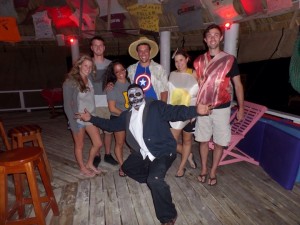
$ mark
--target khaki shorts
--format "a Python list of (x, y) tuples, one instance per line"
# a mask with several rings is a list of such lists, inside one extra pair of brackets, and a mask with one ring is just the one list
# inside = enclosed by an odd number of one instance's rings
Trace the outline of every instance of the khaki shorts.
[(195, 140), (199, 142), (206, 142), (210, 141), (212, 136), (212, 138), (214, 143), (215, 143), (226, 148), (229, 144), (231, 137), (230, 115), (231, 111), (230, 107), (226, 107), (228, 108), (217, 109), (213, 109), (211, 114), (207, 116), (198, 116), (196, 121), (195, 132)]
[[(108, 107), (96, 107), (96, 111), (95, 112), (96, 116), (106, 119), (110, 119), (110, 115), (111, 115), (109, 110)], [(113, 132), (110, 132), (100, 129), (100, 134), (105, 133), (111, 134)]]

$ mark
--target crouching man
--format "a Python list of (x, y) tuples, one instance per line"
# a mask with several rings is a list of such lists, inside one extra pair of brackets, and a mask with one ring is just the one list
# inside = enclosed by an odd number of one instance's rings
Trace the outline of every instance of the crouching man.
[(206, 115), (210, 113), (210, 107), (206, 105), (190, 106), (191, 107), (181, 106), (175, 106), (169, 105), (159, 100), (149, 100), (144, 98), (144, 93), (141, 87), (136, 84), (132, 84), (128, 87), (127, 94), (131, 108), (123, 112), (117, 119), (110, 120), (92, 116), (85, 109), (85, 113), (76, 113), (76, 118), (93, 123), (96, 126), (112, 132), (126, 130), (126, 141), (133, 151), (124, 162), (122, 166), (123, 171), (131, 178), (141, 183), (147, 183), (148, 187), (150, 188), (157, 217), (162, 224), (171, 225), (175, 224), (177, 213), (173, 203), (169, 186), (165, 181), (165, 176), (168, 170), (176, 158), (176, 148), (177, 144), (170, 130), (169, 121), (183, 121), (197, 117), (199, 115)]

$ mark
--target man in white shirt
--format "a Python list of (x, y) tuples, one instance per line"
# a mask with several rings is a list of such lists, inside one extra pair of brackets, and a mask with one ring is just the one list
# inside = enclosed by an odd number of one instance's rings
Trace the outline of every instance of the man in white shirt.
[(157, 218), (163, 225), (174, 225), (177, 217), (177, 212), (173, 203), (169, 186), (165, 181), (165, 176), (168, 170), (176, 158), (176, 148), (177, 144), (170, 130), (169, 121), (175, 121), (191, 119), (200, 115), (205, 115), (210, 113), (208, 106), (204, 105), (192, 106), (188, 107), (181, 105), (173, 106), (167, 104), (161, 100), (145, 99), (144, 93), (141, 86), (135, 84), (131, 84), (127, 91), (129, 102), (132, 108), (122, 112), (120, 116), (113, 120), (110, 120), (92, 116), (86, 109), (84, 113), (77, 113), (76, 118), (93, 123), (94, 125), (110, 131), (117, 131), (126, 130), (126, 141), (133, 151), (124, 162), (121, 169), (131, 178), (141, 183), (146, 183), (151, 191)]

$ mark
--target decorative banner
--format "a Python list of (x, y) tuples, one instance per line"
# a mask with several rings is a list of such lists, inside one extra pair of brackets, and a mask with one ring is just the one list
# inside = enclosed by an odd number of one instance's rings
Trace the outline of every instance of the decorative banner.
[[(124, 27), (124, 23), (123, 23), (126, 17), (125, 16), (123, 13), (119, 13), (115, 14), (112, 14), (111, 16), (110, 23), (110, 27), (112, 31), (117, 30), (115, 31), (119, 30), (122, 30)], [(115, 32), (114, 31), (113, 36), (117, 37), (124, 36), (122, 35), (124, 34)], [(101, 16), (103, 17), (99, 17), (106, 22), (107, 22), (107, 16)]]
[(96, 0), (100, 9), (100, 17), (105, 16), (107, 16), (109, 14), (113, 14), (124, 13), (128, 11), (122, 7), (119, 3), (118, 0), (110, 0), (110, 11), (108, 14), (108, 0)]
[(177, 0), (175, 1), (171, 1), (167, 2), (164, 6), (164, 11), (170, 13), (176, 17), (176, 21), (180, 31), (184, 32), (185, 31), (189, 31), (193, 30), (202, 29), (203, 27), (202, 14), (201, 12), (202, 6), (199, 0)]
[(159, 21), (158, 14), (162, 14), (162, 8), (160, 4), (147, 4), (143, 5), (135, 4), (134, 5), (127, 7), (127, 9), (131, 15), (136, 16), (138, 19), (139, 27), (142, 29), (152, 31), (159, 32)]
[[(91, 16), (98, 16), (100, 10), (98, 5), (96, 1), (97, 0), (87, 0), (83, 1), (83, 7), (82, 12)], [(68, 4), (79, 10), (80, 8), (80, 4), (81, 0), (67, 0)]]
[(7, 17), (13, 17), (18, 18), (17, 13), (14, 7), (13, 1), (9, 0), (0, 0), (0, 16)]
[(234, 22), (235, 21), (242, 19), (242, 17), (238, 14), (234, 8), (233, 4), (233, 0), (212, 0), (208, 1), (205, 1), (207, 7), (210, 12), (214, 17), (216, 23)]
[(52, 20), (53, 24), (54, 25), (56, 29), (67, 27), (76, 27), (76, 25), (70, 18), (70, 17), (72, 14), (72, 12), (69, 6), (62, 6), (60, 7), (45, 7), (45, 8), (47, 11), (49, 16)]
[(292, 5), (292, 1), (290, 0), (267, 0), (267, 7), (268, 13), (271, 13), (275, 11), (281, 10), (286, 8), (290, 8), (294, 5)]
[(21, 39), (17, 25), (16, 20), (16, 18), (12, 17), (0, 17), (0, 41), (11, 42), (19, 42)]
[[(91, 18), (88, 14), (83, 13), (82, 15), (82, 19), (81, 30), (92, 31), (94, 32), (95, 30), (95, 18)], [(78, 9), (76, 9), (76, 10), (70, 17), (70, 18), (79, 28), (79, 23), (80, 13)]]
[(242, 5), (245, 12), (248, 16), (251, 15), (261, 12), (263, 12), (263, 10), (262, 1), (260, 0), (250, 0), (252, 1), (246, 0), (240, 0)]
[(36, 39), (50, 38), (54, 38), (54, 35), (52, 30), (51, 21), (47, 14), (47, 11), (40, 11), (42, 12), (37, 12), (33, 15), (32, 16), (35, 29), (35, 33)]

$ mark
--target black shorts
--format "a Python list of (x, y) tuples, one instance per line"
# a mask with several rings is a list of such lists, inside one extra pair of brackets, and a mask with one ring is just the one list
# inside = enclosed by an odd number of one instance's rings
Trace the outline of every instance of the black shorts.
[(194, 133), (195, 129), (196, 119), (192, 122), (189, 122), (183, 129), (183, 131), (190, 133)]

